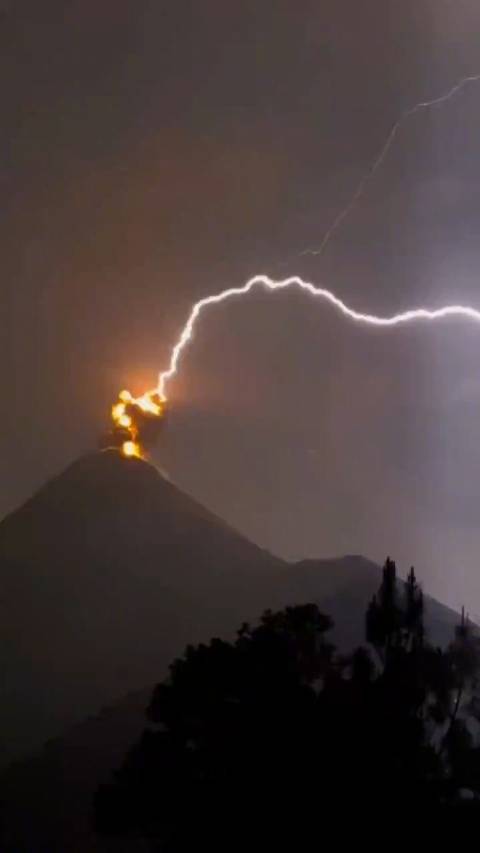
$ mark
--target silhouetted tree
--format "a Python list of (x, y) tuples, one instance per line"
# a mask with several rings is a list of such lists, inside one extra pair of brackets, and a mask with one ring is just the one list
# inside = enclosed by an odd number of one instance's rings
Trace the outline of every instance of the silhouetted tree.
[(127, 756), (113, 783), (102, 787), (96, 797), (96, 826), (105, 833), (141, 835), (150, 840), (154, 849), (177, 851), (194, 849), (229, 850), (260, 846), (261, 833), (268, 837), (269, 849), (290, 835), (297, 847), (300, 833), (316, 840), (319, 826), (334, 825), (339, 807), (344, 814), (369, 813), (373, 803), (386, 817), (407, 808), (411, 814), (433, 808), (458, 808), (465, 788), (474, 796), (480, 791), (480, 760), (471, 724), (477, 717), (478, 641), (472, 627), (463, 616), (451, 646), (445, 651), (431, 647), (424, 636), (423, 596), (412, 568), (405, 584), (397, 582), (395, 563), (388, 559), (383, 570), (381, 587), (366, 612), (366, 639), (378, 652), (374, 660), (368, 648), (359, 648), (347, 657), (339, 657), (326, 636), (333, 623), (312, 604), (265, 612), (258, 626), (243, 625), (233, 644), (215, 638), (207, 645), (188, 647), (183, 657), (172, 664), (169, 678), (154, 689), (148, 713), (151, 726)]

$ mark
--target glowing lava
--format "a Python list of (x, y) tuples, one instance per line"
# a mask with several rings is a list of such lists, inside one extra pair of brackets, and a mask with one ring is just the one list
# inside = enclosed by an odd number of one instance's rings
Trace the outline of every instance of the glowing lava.
[(124, 456), (128, 458), (134, 457), (138, 458), (142, 458), (142, 451), (141, 446), (137, 443), (133, 441), (127, 441), (122, 444), (121, 450)]
[(145, 454), (144, 439), (152, 430), (152, 423), (164, 418), (165, 410), (165, 401), (156, 389), (136, 398), (127, 390), (122, 390), (119, 395), (118, 400), (112, 407), (111, 412), (113, 423), (113, 439), (115, 446), (118, 446), (124, 456), (128, 458), (143, 458)]

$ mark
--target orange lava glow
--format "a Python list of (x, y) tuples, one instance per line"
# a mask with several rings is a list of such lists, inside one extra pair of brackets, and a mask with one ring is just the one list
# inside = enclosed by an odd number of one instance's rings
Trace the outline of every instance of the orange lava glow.
[(118, 400), (111, 408), (111, 415), (113, 422), (113, 433), (117, 445), (125, 457), (145, 458), (145, 452), (142, 442), (142, 432), (152, 420), (165, 417), (165, 401), (161, 397), (157, 390), (147, 392), (138, 398), (134, 397), (128, 390), (124, 389), (119, 393)]
[(142, 452), (141, 448), (139, 444), (133, 441), (127, 441), (122, 444), (121, 450), (124, 456), (128, 458), (142, 458)]

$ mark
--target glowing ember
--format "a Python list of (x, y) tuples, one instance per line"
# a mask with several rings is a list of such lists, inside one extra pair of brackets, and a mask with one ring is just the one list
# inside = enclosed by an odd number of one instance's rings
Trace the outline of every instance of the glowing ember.
[(129, 415), (125, 414), (123, 414), (118, 417), (118, 425), (123, 428), (127, 429), (131, 427), (132, 425), (132, 419)]
[(121, 418), (125, 417), (126, 407), (124, 403), (116, 403), (112, 408), (112, 417), (115, 423), (118, 424)]
[(138, 458), (142, 458), (142, 453), (141, 448), (139, 444), (133, 441), (127, 441), (122, 444), (122, 452), (124, 456), (130, 458), (134, 457)]
[(157, 416), (161, 416), (163, 411), (164, 406), (157, 392), (148, 392), (141, 397), (137, 398), (132, 401), (132, 404), (139, 407), (144, 413), (148, 413)]
[(118, 400), (112, 407), (111, 412), (113, 423), (113, 442), (121, 451), (125, 457), (132, 457), (143, 458), (145, 454), (144, 444), (148, 438), (152, 439), (156, 433), (158, 419), (163, 419), (165, 412), (165, 400), (161, 398), (157, 390), (147, 392), (136, 399), (129, 391), (124, 389), (120, 392)]

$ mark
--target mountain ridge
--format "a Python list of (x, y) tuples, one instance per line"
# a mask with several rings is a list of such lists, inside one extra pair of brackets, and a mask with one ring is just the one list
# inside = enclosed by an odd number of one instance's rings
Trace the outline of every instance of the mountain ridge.
[[(230, 636), (243, 621), (255, 619), (264, 608), (314, 600), (337, 621), (336, 639), (342, 649), (362, 639), (363, 627), (361, 613), (379, 582), (379, 567), (364, 558), (354, 557), (332, 560), (305, 560), (292, 565), (256, 545), (166, 479), (151, 465), (138, 459), (125, 459), (116, 451), (102, 451), (76, 460), (0, 523), (0, 666), (4, 677), (0, 686), (0, 732), (4, 733), (3, 763), (37, 749), (42, 742), (132, 690), (139, 689), (163, 677), (171, 660), (190, 642), (198, 642), (214, 635)], [(442, 621), (451, 628), (453, 616), (440, 604)]]
[[(93, 791), (120, 764), (127, 748), (139, 735), (146, 722), (144, 712), (152, 687), (166, 676), (170, 662), (183, 653), (186, 644), (208, 640), (215, 635), (231, 637), (244, 620), (256, 620), (264, 609), (314, 601), (337, 622), (332, 637), (342, 651), (363, 640), (363, 613), (381, 579), (380, 567), (360, 555), (289, 563), (260, 548), (163, 477), (154, 467), (140, 460), (124, 460), (115, 450), (82, 457), (47, 483), (20, 508), (0, 522), (0, 666), (4, 677), (0, 686), (0, 731), (7, 735), (3, 764), (15, 759), (0, 781), (0, 799), (4, 804), (4, 848), (11, 853), (65, 853), (109, 853), (116, 849), (142, 850), (133, 846), (116, 848), (93, 835), (88, 819)], [(449, 639), (458, 615), (426, 597), (426, 616), (435, 641), (443, 645)]]

